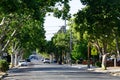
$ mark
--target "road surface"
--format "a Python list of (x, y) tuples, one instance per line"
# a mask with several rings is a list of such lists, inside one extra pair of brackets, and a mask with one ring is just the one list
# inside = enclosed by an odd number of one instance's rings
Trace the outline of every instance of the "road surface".
[(111, 76), (108, 74), (104, 73), (100, 73), (92, 72), (85, 70), (81, 68), (80, 69), (76, 68), (72, 68), (72, 67), (66, 65), (50, 64), (45, 64), (42, 63), (34, 65), (31, 66), (21, 67), (17, 69), (10, 70), (7, 77), (6, 77), (2, 80), (120, 80), (120, 77), (115, 77)]

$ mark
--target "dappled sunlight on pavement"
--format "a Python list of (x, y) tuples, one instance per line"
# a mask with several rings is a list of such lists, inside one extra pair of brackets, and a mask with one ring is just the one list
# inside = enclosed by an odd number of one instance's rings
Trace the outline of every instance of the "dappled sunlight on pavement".
[(108, 67), (106, 68), (108, 69), (104, 70), (101, 68), (94, 68), (90, 71), (99, 72), (109, 73), (114, 76), (120, 76), (120, 67)]
[(109, 73), (113, 76), (120, 76), (120, 67), (108, 67), (106, 68), (108, 69), (104, 70), (101, 68), (100, 68), (90, 65), (90, 68), (87, 67), (87, 65), (78, 64), (74, 64), (70, 67), (82, 69), (85, 69), (92, 72), (96, 72)]

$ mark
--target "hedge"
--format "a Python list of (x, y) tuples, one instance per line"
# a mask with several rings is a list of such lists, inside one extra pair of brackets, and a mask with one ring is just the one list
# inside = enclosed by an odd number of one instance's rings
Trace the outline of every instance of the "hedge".
[(9, 65), (7, 61), (5, 60), (0, 60), (0, 71), (5, 72), (9, 69)]

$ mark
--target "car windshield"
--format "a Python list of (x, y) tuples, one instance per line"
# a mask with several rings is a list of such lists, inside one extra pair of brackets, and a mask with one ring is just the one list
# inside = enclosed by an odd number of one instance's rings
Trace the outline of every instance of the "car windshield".
[(45, 60), (49, 60), (49, 58), (45, 58)]
[(18, 62), (25, 62), (25, 60), (21, 60)]

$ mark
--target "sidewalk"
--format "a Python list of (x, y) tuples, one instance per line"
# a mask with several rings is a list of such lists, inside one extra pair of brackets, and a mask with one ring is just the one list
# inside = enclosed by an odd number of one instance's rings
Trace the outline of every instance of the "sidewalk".
[(1, 79), (7, 75), (7, 73), (6, 73), (0, 72), (0, 80), (3, 80)]
[(120, 67), (107, 67), (107, 70), (102, 70), (104, 69), (100, 68), (90, 65), (90, 68), (87, 67), (87, 65), (77, 64), (72, 64), (71, 68), (72, 67), (82, 69), (83, 69), (93, 72), (98, 72), (109, 73), (113, 76), (120, 76)]
[(113, 76), (120, 76), (120, 67), (107, 67), (107, 70), (103, 70), (102, 68), (94, 68), (89, 71), (98, 72), (108, 73)]
[(6, 73), (4, 72), (0, 72), (1, 73), (0, 76), (0, 80), (1, 80), (8, 75), (8, 71), (9, 72), (12, 70), (14, 70), (18, 68), (19, 67), (12, 67), (14, 68), (10, 68)]

